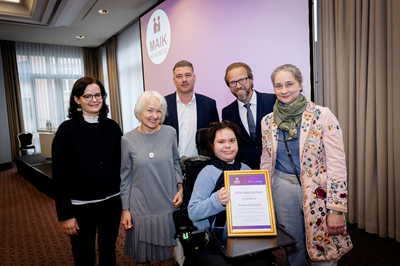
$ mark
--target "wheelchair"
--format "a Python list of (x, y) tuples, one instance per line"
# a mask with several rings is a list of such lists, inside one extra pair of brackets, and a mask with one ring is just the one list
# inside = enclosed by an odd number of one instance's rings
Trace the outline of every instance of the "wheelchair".
[[(183, 201), (181, 208), (173, 213), (173, 218), (176, 230), (175, 238), (178, 238), (183, 248), (185, 259), (183, 266), (202, 266), (197, 260), (197, 256), (200, 251), (206, 249), (211, 250), (217, 254), (223, 256), (222, 252), (218, 252), (218, 249), (213, 242), (209, 243), (209, 238), (205, 230), (198, 230), (190, 219), (188, 213), (188, 207), (195, 182), (198, 175), (203, 168), (209, 164), (211, 158), (207, 148), (207, 132), (208, 128), (198, 129), (196, 133), (196, 144), (199, 154), (198, 156), (182, 157), (181, 160), (181, 164), (182, 172), (184, 176), (183, 187), (184, 192)], [(275, 265), (275, 256), (271, 253), (265, 253), (268, 263), (262, 265)], [(239, 263), (234, 263), (231, 265), (243, 265)], [(241, 261), (246, 260), (243, 257)]]
[(198, 230), (193, 224), (188, 215), (188, 207), (190, 199), (196, 179), (201, 170), (209, 163), (210, 159), (207, 148), (206, 140), (208, 128), (198, 129), (196, 133), (196, 145), (200, 155), (187, 157), (185, 155), (181, 160), (181, 166), (184, 177), (183, 185), (184, 193), (183, 202), (180, 210), (175, 211), (173, 214), (173, 218), (176, 230), (175, 236), (180, 242), (184, 250), (185, 262), (182, 266), (195, 266), (199, 265), (196, 258), (199, 251), (205, 249), (208, 242), (205, 230)]

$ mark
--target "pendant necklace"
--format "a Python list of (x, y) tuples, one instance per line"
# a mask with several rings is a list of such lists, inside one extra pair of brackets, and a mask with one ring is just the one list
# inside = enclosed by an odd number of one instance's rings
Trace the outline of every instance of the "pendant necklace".
[(145, 134), (139, 131), (140, 132), (145, 143), (145, 144), (150, 152), (149, 154), (149, 158), (152, 159), (153, 159), (155, 155), (153, 151), (155, 145), (155, 141), (153, 144), (150, 150), (150, 147), (148, 145), (146, 140), (144, 136), (143, 135)]

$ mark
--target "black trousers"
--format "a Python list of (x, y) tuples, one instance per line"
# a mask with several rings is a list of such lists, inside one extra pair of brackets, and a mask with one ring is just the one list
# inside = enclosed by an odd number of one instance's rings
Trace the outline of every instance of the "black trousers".
[(70, 237), (74, 259), (77, 266), (84, 265), (95, 265), (96, 256), (95, 251), (95, 247), (96, 231), (98, 234), (98, 240), (99, 262), (100, 265), (116, 265), (116, 261), (115, 246), (119, 231), (119, 227), (122, 209), (120, 196), (116, 196), (102, 202), (80, 205), (74, 205), (73, 208), (76, 220), (79, 228), (78, 235)]

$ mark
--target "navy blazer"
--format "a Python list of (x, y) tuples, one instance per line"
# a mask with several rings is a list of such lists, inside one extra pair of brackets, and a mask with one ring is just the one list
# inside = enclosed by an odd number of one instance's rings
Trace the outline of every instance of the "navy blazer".
[(273, 111), (273, 107), (276, 99), (276, 95), (274, 94), (261, 93), (256, 91), (257, 99), (257, 111), (256, 132), (256, 136), (254, 141), (246, 130), (240, 118), (238, 104), (236, 100), (222, 110), (222, 120), (228, 120), (234, 122), (238, 126), (241, 133), (242, 141), (242, 145), (240, 148), (240, 154), (241, 162), (247, 164), (250, 168), (255, 169), (260, 169), (260, 159), (262, 152), (261, 124), (262, 118)]
[[(219, 118), (215, 100), (203, 95), (195, 93), (197, 114), (197, 129), (209, 127), (211, 122), (219, 122)], [(172, 126), (176, 129), (178, 142), (179, 144), (179, 127), (177, 111), (176, 92), (165, 96), (167, 103), (167, 115), (163, 124)]]

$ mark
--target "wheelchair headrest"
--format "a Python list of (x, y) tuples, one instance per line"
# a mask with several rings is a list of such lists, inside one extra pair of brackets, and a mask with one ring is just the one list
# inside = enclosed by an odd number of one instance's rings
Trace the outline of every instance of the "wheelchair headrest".
[(207, 145), (207, 136), (208, 128), (202, 128), (198, 130), (197, 130), (195, 138), (196, 140), (196, 145), (199, 155), (210, 156), (209, 153)]

